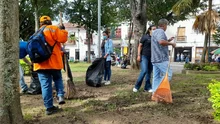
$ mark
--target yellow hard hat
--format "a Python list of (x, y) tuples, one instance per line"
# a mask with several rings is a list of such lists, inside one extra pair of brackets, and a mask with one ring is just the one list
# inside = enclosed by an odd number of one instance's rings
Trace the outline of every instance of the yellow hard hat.
[(40, 22), (49, 21), (51, 21), (51, 18), (48, 16), (43, 16), (40, 18)]

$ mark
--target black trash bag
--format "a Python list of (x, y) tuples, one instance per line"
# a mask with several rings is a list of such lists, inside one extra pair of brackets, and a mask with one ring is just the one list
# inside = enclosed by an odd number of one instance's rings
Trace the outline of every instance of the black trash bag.
[(126, 66), (128, 65), (122, 64), (121, 67), (122, 69), (126, 69)]
[(30, 87), (28, 89), (27, 93), (33, 95), (41, 94), (42, 93), (41, 90), (41, 85), (38, 77), (37, 72), (35, 72), (33, 71), (31, 75), (31, 80)]
[(104, 75), (104, 69), (105, 59), (103, 58), (97, 58), (93, 61), (92, 65), (89, 66), (86, 72), (86, 83), (88, 86), (99, 87), (105, 84), (102, 84), (102, 79)]

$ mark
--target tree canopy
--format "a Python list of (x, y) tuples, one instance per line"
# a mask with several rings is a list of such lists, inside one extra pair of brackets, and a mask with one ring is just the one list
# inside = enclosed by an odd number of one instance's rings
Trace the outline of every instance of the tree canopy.
[[(66, 14), (66, 16), (65, 17), (72, 23), (84, 26), (92, 32), (97, 31), (98, 29), (98, 1), (96, 0), (74, 0), (76, 1), (69, 2), (69, 3), (65, 10)], [(115, 5), (115, 2), (113, 2), (110, 0), (102, 0), (101, 7), (101, 26), (105, 28), (108, 27), (109, 27), (117, 23), (118, 21), (116, 18), (117, 13), (117, 9)]]
[[(182, 6), (182, 2), (179, 0), (165, 0), (167, 1), (161, 0), (147, 0), (146, 3), (147, 4), (146, 11), (147, 20), (154, 24), (158, 24), (157, 23), (161, 18), (165, 18), (172, 24), (182, 20), (186, 20), (189, 14), (190, 15), (192, 15), (207, 6), (203, 3), (205, 2), (200, 2), (200, 0), (192, 0), (190, 3), (190, 7), (180, 6), (177, 5), (181, 4)], [(117, 9), (117, 16), (118, 20), (123, 21), (130, 21), (131, 19), (131, 14), (130, 5), (129, 1), (125, 0), (116, 0), (115, 3), (115, 5)], [(173, 13), (179, 13), (178, 15)], [(186, 0), (188, 1), (190, 1), (191, 0)], [(173, 9), (174, 8), (176, 9)], [(182, 11), (183, 10), (185, 11)]]
[(172, 8), (180, 1), (178, 0), (165, 0), (167, 1), (161, 0), (147, 0), (147, 17), (148, 21), (152, 21), (152, 23), (157, 24), (157, 23), (161, 18), (165, 18), (172, 24), (173, 24), (179, 21), (186, 20), (189, 16), (187, 15), (191, 15), (197, 12), (198, 12), (198, 10), (204, 7), (204, 3), (199, 0), (193, 0), (193, 3), (192, 3), (190, 8), (184, 8), (184, 11), (178, 12), (181, 14), (177, 15), (173, 13), (175, 13)]
[(32, 35), (35, 31), (35, 19), (34, 15), (35, 11), (35, 7), (39, 8), (38, 9), (38, 15), (42, 16), (43, 15), (47, 15), (51, 17), (52, 19), (56, 19), (59, 13), (59, 9), (60, 11), (64, 6), (66, 1), (54, 0), (46, 0), (48, 1), (40, 0), (19, 0), (19, 20), (20, 38), (27, 40), (31, 34)]

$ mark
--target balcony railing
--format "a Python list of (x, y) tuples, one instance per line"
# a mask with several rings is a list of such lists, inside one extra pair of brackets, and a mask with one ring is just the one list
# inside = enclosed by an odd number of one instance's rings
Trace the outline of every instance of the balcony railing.
[(179, 42), (186, 42), (187, 41), (187, 37), (185, 36), (177, 36), (176, 41)]

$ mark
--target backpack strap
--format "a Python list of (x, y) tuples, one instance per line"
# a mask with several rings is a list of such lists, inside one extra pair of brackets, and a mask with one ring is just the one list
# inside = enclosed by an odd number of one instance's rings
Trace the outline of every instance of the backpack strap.
[(52, 49), (53, 49), (57, 42), (57, 40), (54, 40), (53, 36), (52, 35), (50, 30), (50, 33), (52, 38), (55, 42), (53, 46), (52, 45)]
[[(53, 46), (52, 47), (52, 51), (55, 45), (56, 45), (57, 41), (53, 39), (51, 32), (50, 30), (50, 33), (52, 38), (55, 42)], [(41, 30), (43, 35), (44, 35), (43, 31), (46, 27), (47, 26), (43, 26), (40, 30)], [(45, 40), (47, 43), (46, 39)]]

